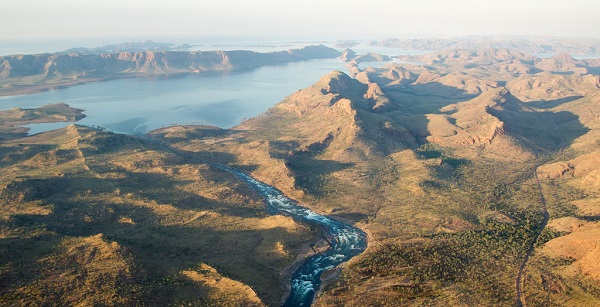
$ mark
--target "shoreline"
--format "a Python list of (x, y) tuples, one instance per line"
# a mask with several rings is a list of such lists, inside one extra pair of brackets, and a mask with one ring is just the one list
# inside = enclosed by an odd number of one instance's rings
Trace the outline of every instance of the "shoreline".
[(202, 71), (180, 71), (170, 72), (148, 73), (118, 73), (115, 75), (103, 77), (95, 77), (83, 78), (75, 80), (69, 80), (59, 81), (55, 83), (14, 85), (10, 87), (5, 87), (0, 83), (0, 98), (5, 97), (27, 95), (36, 94), (58, 89), (61, 89), (93, 82), (101, 82), (127, 78), (156, 78), (160, 77), (169, 78), (169, 77), (178, 78), (192, 76), (208, 76), (212, 74), (245, 72), (263, 67), (272, 66), (279, 66), (297, 62), (332, 59), (330, 58), (316, 58), (314, 59), (307, 59), (284, 62), (279, 62), (261, 65), (246, 67), (210, 70)]
[[(73, 86), (82, 85), (87, 83), (108, 81), (127, 78), (167, 78), (171, 77), (176, 78), (191, 76), (201, 76), (213, 74), (236, 72), (239, 72), (258, 68), (263, 66), (258, 66), (256, 67), (238, 69), (228, 69), (204, 71), (189, 71), (171, 72), (149, 73), (118, 73), (114, 75), (103, 77), (95, 77), (83, 78), (75, 80), (65, 80), (54, 83), (22, 85), (15, 85), (12, 87), (3, 87), (0, 84), (0, 97), (28, 95), (46, 92), (52, 90), (61, 89)], [(280, 64), (271, 64), (275, 66)], [(266, 67), (270, 65), (262, 65)]]
[[(289, 266), (285, 270), (282, 274), (283, 283), (285, 292), (280, 302), (282, 305), (286, 302), (291, 292), (291, 279), (294, 272), (309, 258), (320, 253), (325, 252), (332, 248), (325, 236), (323, 227), (318, 225), (320, 236), (318, 240), (312, 242), (308, 242), (302, 245), (296, 260)], [(325, 216), (356, 228), (363, 232), (366, 245), (365, 250), (361, 253), (355, 256), (333, 268), (322, 272), (322, 275), (332, 270), (332, 273), (324, 278), (320, 277), (321, 283), (318, 289), (316, 289), (311, 305), (314, 304), (322, 293), (323, 289), (335, 282), (342, 276), (342, 270), (371, 248), (370, 239), (371, 235), (370, 232), (357, 225), (358, 223), (350, 221), (346, 219), (338, 217), (333, 217), (323, 213), (319, 213), (311, 208), (309, 207), (305, 207), (319, 214)], [(310, 248), (312, 244), (316, 248), (314, 249)]]
[[(79, 79), (77, 74), (63, 79), (50, 79), (39, 83), (25, 84), (17, 84), (11, 83), (10, 79), (15, 79), (14, 82), (19, 83), (20, 79), (25, 77), (0, 79), (0, 97), (26, 95), (34, 94), (56, 89), (79, 85), (91, 82), (107, 81), (115, 79), (126, 78), (153, 77), (167, 77), (169, 76), (178, 77), (224, 73), (239, 72), (247, 71), (268, 66), (275, 66), (286, 65), (291, 63), (308, 61), (332, 59), (338, 58), (340, 55), (330, 56), (320, 56), (304, 58), (293, 58), (282, 60), (275, 59), (267, 63), (246, 63), (234, 65), (227, 67), (215, 67), (204, 70), (200, 69), (194, 69), (175, 71), (149, 72), (129, 72), (125, 71), (105, 72), (106, 76), (89, 77), (83, 76)], [(268, 54), (266, 53), (253, 52), (256, 54)], [(27, 78), (34, 77), (39, 75), (27, 76)], [(314, 46), (305, 46), (304, 48)], [(294, 50), (302, 50), (300, 49), (291, 49)]]
[[(327, 243), (323, 237), (321, 229), (319, 231), (321, 234), (319, 238), (312, 242), (308, 242), (303, 244), (300, 248), (296, 260), (281, 273), (282, 279), (282, 284), (284, 288), (284, 294), (280, 300), (280, 304), (284, 304), (288, 298), (291, 293), (291, 279), (294, 272), (308, 259), (313, 256), (317, 254), (325, 251), (331, 248)], [(315, 246), (315, 252), (311, 246)]]
[(13, 87), (3, 88), (0, 87), (0, 97), (16, 96), (36, 94), (58, 89), (61, 89), (74, 86), (81, 85), (88, 83), (108, 81), (126, 78), (158, 77), (165, 77), (169, 76), (180, 77), (184, 77), (189, 75), (200, 74), (193, 72), (176, 72), (172, 73), (159, 73), (147, 74), (139, 73), (133, 74), (117, 75), (105, 77), (84, 78), (77, 80), (66, 80), (55, 83), (43, 84), (19, 85)]
[(48, 84), (17, 85), (13, 87), (4, 88), (0, 89), (0, 97), (29, 95), (34, 94), (46, 92), (51, 90), (64, 88), (83, 84), (93, 82), (107, 81), (113, 79), (122, 78), (116, 76), (115, 77), (99, 78), (93, 78), (77, 80), (65, 81), (56, 83)]
[[(0, 141), (21, 138), (29, 136), (31, 128), (25, 126), (32, 124), (72, 123), (75, 123), (86, 117), (85, 110), (71, 107), (64, 103), (58, 103), (54, 104), (49, 104), (36, 108), (13, 108), (6, 110), (0, 110)], [(34, 114), (35, 118), (22, 118), (23, 114), (26, 116)], [(16, 111), (18, 114), (12, 116)]]

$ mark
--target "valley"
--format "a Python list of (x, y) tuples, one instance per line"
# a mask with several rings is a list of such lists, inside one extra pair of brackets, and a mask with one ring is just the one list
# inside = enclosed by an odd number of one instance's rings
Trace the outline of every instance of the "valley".
[[(228, 129), (204, 125), (176, 125), (155, 129), (140, 137), (76, 125), (29, 136), (17, 125), (32, 122), (80, 120), (86, 112), (63, 105), (1, 111), (0, 165), (3, 175), (0, 181), (0, 303), (5, 304), (42, 304), (59, 300), (68, 304), (161, 305), (278, 306), (284, 302), (292, 270), (305, 259), (329, 248), (322, 227), (284, 215), (270, 215), (259, 192), (225, 169), (233, 168), (272, 187), (314, 212), (364, 231), (368, 239), (365, 251), (335, 269), (326, 270), (313, 306), (449, 306), (592, 306), (600, 303), (599, 231), (600, 201), (600, 62), (596, 59), (577, 59), (566, 53), (542, 59), (521, 50), (500, 48), (456, 49), (403, 57), (399, 63), (379, 54), (342, 53), (347, 71), (331, 71), (312, 84), (291, 94), (264, 112)], [(54, 77), (45, 80), (48, 69), (17, 77), (14, 70), (24, 59), (4, 58), (4, 94), (55, 85), (82, 72), (81, 65), (61, 71), (61, 65), (81, 56), (56, 56)], [(188, 72), (199, 64), (166, 65), (175, 55), (164, 52), (162, 61), (149, 61), (148, 54), (132, 55), (114, 74), (148, 74)], [(264, 63), (256, 59), (236, 63), (238, 53), (210, 55), (216, 59), (207, 70), (240, 69)], [(342, 52), (317, 47), (316, 52), (265, 55), (281, 62), (323, 56), (340, 56)], [(383, 66), (362, 68), (361, 61), (387, 61)], [(86, 77), (110, 76), (86, 70)], [(388, 46), (409, 43), (389, 40)], [(115, 61), (116, 55), (101, 61)]]

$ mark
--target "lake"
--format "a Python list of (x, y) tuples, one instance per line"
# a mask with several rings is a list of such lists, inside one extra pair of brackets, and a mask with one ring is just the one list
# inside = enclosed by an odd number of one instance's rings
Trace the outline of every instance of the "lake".
[[(324, 59), (289, 63), (280, 65), (264, 66), (256, 69), (224, 73), (205, 73), (196, 75), (124, 78), (95, 82), (52, 90), (35, 94), (0, 97), (0, 109), (9, 109), (13, 107), (32, 108), (54, 103), (63, 102), (73, 107), (83, 109), (87, 117), (76, 123), (91, 126), (100, 126), (115, 132), (130, 134), (145, 133), (158, 128), (174, 125), (203, 124), (229, 128), (240, 123), (243, 119), (253, 117), (263, 112), (297, 90), (310, 86), (332, 70), (345, 70), (341, 59)], [(30, 124), (30, 134), (56, 129), (69, 125), (70, 123)]]
[[(253, 117), (265, 111), (289, 95), (316, 82), (323, 76), (334, 70), (347, 71), (340, 59), (321, 59), (266, 66), (250, 70), (231, 72), (192, 74), (188, 75), (123, 78), (106, 81), (92, 82), (80, 85), (56, 89), (36, 94), (0, 97), (0, 109), (40, 107), (47, 104), (63, 102), (73, 107), (85, 110), (86, 117), (76, 123), (83, 125), (103, 127), (114, 132), (130, 134), (145, 133), (158, 128), (174, 125), (201, 124), (229, 128), (238, 124), (244, 119)], [(192, 50), (237, 50), (244, 49), (259, 52), (268, 52), (304, 47), (308, 42), (298, 41), (255, 41), (244, 44), (221, 41), (213, 42), (205, 42), (201, 44), (192, 44)], [(351, 47), (359, 53), (376, 52), (392, 56), (428, 53), (426, 51), (406, 50), (372, 46), (366, 42)], [(27, 124), (30, 129), (29, 133), (34, 134), (64, 127), (72, 123)], [(58, 49), (66, 47), (66, 43), (50, 41), (40, 47)], [(26, 45), (13, 44), (15, 48), (1, 49), (5, 53), (18, 50), (23, 51), (35, 45)], [(370, 66), (380, 67), (393, 61), (360, 63), (361, 69)], [(334, 42), (318, 42), (333, 46)], [(92, 43), (83, 41), (81, 45), (88, 45)]]

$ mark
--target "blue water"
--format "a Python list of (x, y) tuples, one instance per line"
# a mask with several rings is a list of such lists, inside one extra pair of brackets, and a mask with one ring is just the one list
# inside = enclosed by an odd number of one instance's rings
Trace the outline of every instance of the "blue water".
[(222, 166), (216, 166), (237, 175), (257, 190), (265, 197), (269, 214), (286, 214), (298, 220), (318, 225), (324, 229), (326, 237), (331, 238), (331, 248), (321, 253), (316, 254), (308, 259), (293, 272), (291, 279), (291, 292), (283, 306), (310, 306), (321, 284), (320, 276), (324, 271), (334, 268), (340, 264), (363, 252), (367, 246), (366, 234), (361, 230), (328, 217), (316, 213), (299, 205), (294, 201), (286, 197), (278, 190), (234, 169)]
[[(14, 107), (27, 108), (39, 107), (47, 104), (63, 102), (73, 107), (83, 109), (87, 117), (79, 121), (78, 125), (99, 126), (118, 133), (135, 134), (146, 133), (152, 130), (173, 125), (196, 124), (204, 124), (227, 128), (238, 125), (243, 119), (253, 117), (264, 112), (289, 95), (312, 84), (333, 70), (345, 70), (341, 59), (325, 59), (289, 63), (281, 65), (266, 66), (255, 69), (225, 73), (208, 73), (175, 77), (133, 78), (125, 78), (96, 82), (56, 89), (36, 94), (0, 97), (0, 109), (9, 109)], [(27, 125), (31, 128), (30, 135), (66, 126), (71, 123), (54, 123)]]
[[(258, 115), (295, 91), (309, 86), (333, 70), (345, 70), (340, 59), (324, 59), (261, 67), (256, 69), (226, 73), (213, 73), (172, 77), (134, 78), (123, 78), (56, 89), (36, 94), (0, 97), (0, 109), (38, 107), (52, 103), (64, 102), (73, 107), (85, 110), (86, 118), (80, 120), (78, 124), (105, 128), (118, 133), (133, 134), (142, 134), (161, 127), (186, 124), (205, 124), (228, 128), (236, 125), (244, 119)], [(291, 276), (291, 292), (284, 306), (310, 306), (321, 284), (320, 276), (325, 271), (331, 269), (363, 252), (367, 245), (365, 233), (358, 229), (312, 211), (299, 205), (276, 189), (256, 180), (242, 172), (222, 166), (217, 166), (236, 174), (255, 188), (265, 197), (268, 210), (270, 214), (286, 214), (298, 220), (321, 226), (326, 237), (331, 238), (331, 249), (308, 258)], [(64, 127), (72, 123), (27, 124), (33, 134)], [(259, 48), (272, 48), (265, 46), (255, 46)]]
[[(253, 117), (265, 111), (290, 94), (314, 83), (320, 78), (333, 70), (346, 70), (340, 59), (324, 59), (261, 67), (256, 69), (225, 73), (205, 73), (196, 75), (128, 78), (124, 78), (55, 89), (36, 94), (0, 97), (0, 110), (16, 107), (23, 108), (39, 107), (47, 104), (63, 102), (73, 107), (85, 110), (86, 117), (78, 122), (79, 124), (107, 129), (118, 133), (135, 134), (147, 133), (152, 130), (173, 125), (200, 124), (229, 128), (238, 124), (245, 119)], [(12, 41), (0, 45), (0, 54), (29, 53), (38, 53), (64, 50), (76, 46), (93, 47), (103, 44), (111, 44), (118, 43), (114, 39), (96, 40), (83, 39), (79, 41), (67, 40), (52, 40), (31, 42)], [(192, 50), (231, 50), (242, 49), (264, 52), (283, 50), (305, 46), (307, 41), (258, 41), (229, 43), (224, 40), (209, 41), (200, 39), (192, 43)], [(388, 55), (417, 54), (424, 52), (370, 46), (364, 42), (353, 47), (360, 53), (377, 52)], [(29, 134), (35, 134), (64, 127), (72, 123), (44, 123), (25, 125), (30, 129)], [(389, 62), (379, 63), (361, 63), (360, 67), (374, 66), (379, 67)], [(334, 47), (335, 42), (318, 41), (313, 43), (322, 43)]]

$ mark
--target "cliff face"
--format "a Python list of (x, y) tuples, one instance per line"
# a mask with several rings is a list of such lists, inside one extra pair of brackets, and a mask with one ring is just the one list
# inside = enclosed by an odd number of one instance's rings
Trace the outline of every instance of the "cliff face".
[[(277, 305), (287, 282), (285, 270), (319, 232), (283, 216), (265, 216), (263, 200), (234, 177), (203, 161), (224, 164), (243, 170), (319, 212), (354, 223), (369, 235), (369, 249), (340, 270), (339, 281), (326, 287), (317, 298), (317, 305), (371, 306), (392, 304), (469, 306), (515, 305), (515, 276), (531, 247), (536, 248), (526, 263), (525, 302), (529, 305), (600, 306), (600, 269), (598, 265), (600, 228), (600, 80), (592, 66), (586, 75), (559, 69), (579, 69), (567, 55), (555, 57), (547, 67), (517, 51), (497, 50), (440, 52), (434, 64), (390, 63), (381, 68), (350, 68), (355, 79), (337, 70), (310, 86), (294, 93), (268, 111), (229, 130), (203, 126), (173, 126), (151, 132), (148, 136), (178, 149), (171, 152), (156, 142), (74, 126), (58, 131), (0, 143), (0, 217), (0, 227), (9, 239), (0, 240), (0, 254), (7, 255), (6, 274), (0, 280), (0, 305), (18, 304), (14, 300), (49, 289), (60, 295), (39, 300), (69, 302), (85, 297), (112, 300), (123, 292), (117, 285), (140, 287), (139, 301), (152, 305), (169, 305), (188, 297), (205, 299), (206, 305)], [(118, 52), (92, 58), (106, 64), (132, 74), (235, 69), (320, 56), (317, 48), (263, 55), (249, 52)], [(38, 58), (41, 77), (72, 73), (84, 55), (46, 55)], [(58, 107), (34, 110), (11, 109), (5, 117), (20, 120), (41, 111), (50, 117)], [(26, 70), (37, 57), (25, 56), (21, 62), (1, 62), (5, 76), (18, 66)], [(90, 291), (103, 285), (101, 294)]]
[(320, 45), (285, 51), (265, 53), (260, 53), (249, 51), (164, 51), (122, 52), (99, 54), (57, 53), (53, 54), (19, 55), (0, 57), (0, 86), (7, 88), (26, 85), (47, 86), (60, 84), (62, 82), (70, 82), (84, 78), (109, 78), (132, 74), (196, 73), (210, 71), (221, 71), (253, 68), (265, 65), (277, 64), (311, 59), (334, 58), (341, 54), (337, 50)]

